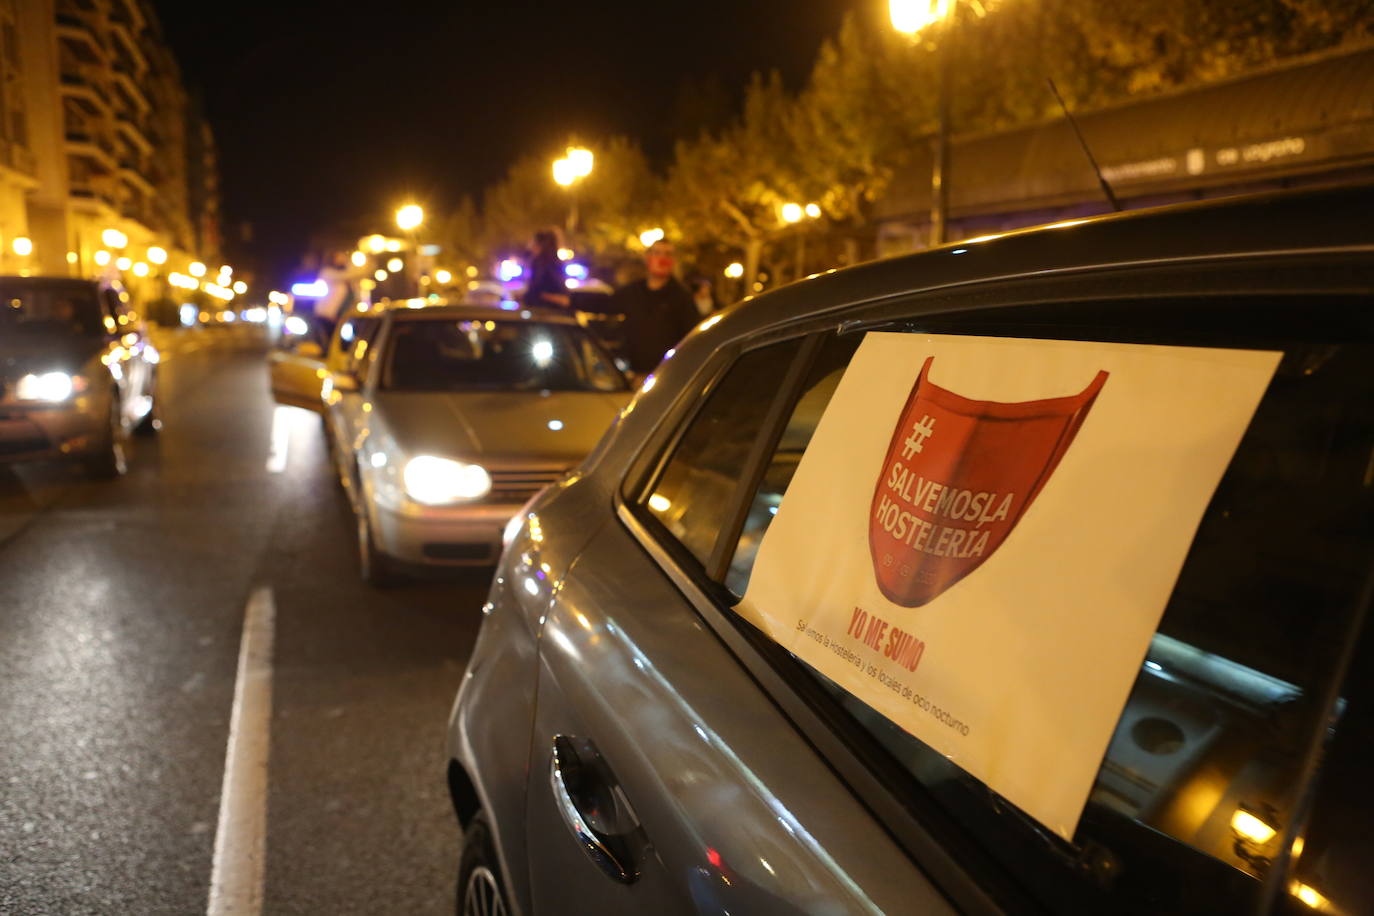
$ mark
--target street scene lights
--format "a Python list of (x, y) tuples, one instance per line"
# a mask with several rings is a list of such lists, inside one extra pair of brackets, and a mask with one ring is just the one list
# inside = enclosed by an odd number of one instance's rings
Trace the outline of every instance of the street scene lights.
[(404, 231), (413, 231), (423, 223), (424, 217), (424, 210), (416, 204), (409, 204), (398, 209), (395, 216), (397, 226)]
[(594, 163), (594, 156), (590, 150), (579, 147), (568, 147), (564, 157), (556, 160), (552, 164), (552, 173), (555, 183), (569, 190), (571, 194), (569, 216), (565, 230), (570, 236), (575, 230), (578, 220), (577, 198), (575, 188), (577, 183), (591, 174)]

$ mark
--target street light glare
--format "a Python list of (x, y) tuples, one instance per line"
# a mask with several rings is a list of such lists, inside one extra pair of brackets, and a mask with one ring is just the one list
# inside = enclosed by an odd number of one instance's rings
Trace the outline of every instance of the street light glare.
[(403, 269), (404, 265), (403, 260), (397, 257), (390, 258), (385, 266), (387, 270), (393, 273), (398, 273)]
[(366, 265), (367, 261), (367, 256), (364, 252), (360, 251), (354, 251), (351, 256), (351, 263), (356, 267), (362, 267)]
[(128, 240), (124, 232), (111, 228), (103, 231), (101, 237), (104, 244), (111, 248), (121, 249), (127, 246)]
[(800, 221), (803, 215), (803, 208), (798, 204), (794, 202), (784, 203), (781, 209), (781, 216), (784, 222), (789, 223), (796, 223)]
[(822, 211), (818, 204), (814, 203), (809, 203), (804, 207), (805, 214), (808, 218), (815, 219), (820, 218)]
[(147, 249), (147, 258), (150, 263), (157, 265), (163, 265), (167, 260), (168, 256), (166, 250), (158, 246), (154, 246)]
[(409, 204), (400, 208), (396, 213), (396, 223), (401, 230), (409, 231), (418, 227), (424, 221), (424, 213), (422, 208), (415, 204)]
[(369, 251), (374, 254), (378, 254), (386, 250), (387, 239), (379, 234), (373, 234), (366, 239), (366, 246)]
[(653, 245), (654, 243), (663, 239), (665, 235), (664, 229), (656, 227), (645, 231), (640, 234), (639, 239), (642, 245), (647, 248)]
[(744, 267), (742, 263), (738, 262), (733, 262), (724, 268), (724, 276), (731, 279), (738, 279), (742, 277), (744, 273)]
[(575, 177), (580, 178), (586, 177), (593, 171), (594, 157), (590, 150), (584, 148), (570, 147), (567, 151), (567, 160)]
[(29, 238), (21, 236), (13, 239), (11, 245), (13, 251), (17, 256), (26, 257), (33, 253), (33, 243)]
[(434, 279), (440, 284), (447, 284), (451, 282), (452, 278), (451, 272), (445, 269), (438, 269), (434, 275)]
[(946, 17), (951, 9), (953, 0), (889, 0), (889, 11), (891, 24), (896, 31), (912, 37), (925, 28), (938, 22)]
[(573, 165), (568, 159), (562, 158), (554, 161), (552, 165), (552, 173), (554, 181), (560, 186), (568, 187), (579, 177), (575, 174)]
[(197, 261), (190, 263), (187, 271), (194, 277), (199, 278), (204, 277), (207, 271), (207, 267), (204, 263)]

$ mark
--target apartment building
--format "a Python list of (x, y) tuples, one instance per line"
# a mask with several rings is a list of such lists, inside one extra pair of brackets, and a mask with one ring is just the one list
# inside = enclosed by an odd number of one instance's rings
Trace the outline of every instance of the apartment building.
[[(163, 271), (182, 270), (191, 260), (219, 261), (218, 193), (213, 136), (189, 95), (155, 14), (146, 0), (0, 0), (0, 249), (0, 272), (89, 275), (119, 268), (121, 258), (128, 258), (129, 283), (152, 283)], [(167, 252), (166, 267), (149, 257), (149, 248)], [(146, 277), (131, 273), (137, 263), (146, 263)]]

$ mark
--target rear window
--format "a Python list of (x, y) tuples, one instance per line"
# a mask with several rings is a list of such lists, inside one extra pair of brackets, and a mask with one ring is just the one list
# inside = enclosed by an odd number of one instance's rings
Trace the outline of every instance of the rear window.
[(382, 390), (445, 392), (476, 391), (624, 391), (627, 384), (606, 353), (579, 327), (525, 321), (471, 320), (406, 320), (394, 322), (387, 342), (380, 386)]
[(47, 282), (27, 282), (20, 280), (0, 280), (0, 331), (14, 333), (100, 336), (104, 331), (97, 291), (93, 285), (81, 283)]
[[(1326, 740), (1356, 726), (1336, 696), (1348, 644), (1358, 636), (1359, 607), (1374, 555), (1374, 340), (1363, 303), (1344, 301), (1254, 300), (1054, 306), (959, 318), (922, 318), (920, 332), (1282, 350), (1280, 365), (1209, 504), (1108, 748), (1072, 842), (1065, 842), (932, 749), (789, 653), (779, 650), (781, 668), (805, 696), (830, 696), (840, 727), (860, 754), (906, 771), (910, 792), (935, 802), (1039, 903), (1059, 912), (1235, 912), (1258, 907), (1266, 886), (1280, 886), (1302, 903), (1320, 898), (1346, 912), (1362, 911), (1371, 903), (1317, 868), (1293, 871), (1283, 851), (1302, 849), (1306, 818), (1304, 773)], [(862, 335), (828, 336), (813, 362), (775, 448), (758, 469), (739, 538), (733, 545), (692, 545), (694, 554), (727, 549), (721, 580), (736, 597), (745, 593), (760, 544), (785, 497), (793, 474)], [(702, 462), (681, 446), (666, 467), (682, 481)], [(1364, 824), (1370, 815), (1367, 792), (1350, 800), (1365, 807), (1344, 817)], [(696, 494), (678, 487), (674, 503), (720, 498), (714, 491)], [(1021, 676), (1055, 676), (1029, 659)], [(1353, 857), (1325, 847), (1321, 854), (1346, 862)], [(693, 424), (719, 421), (707, 407)], [(691, 424), (680, 442), (695, 441)]]

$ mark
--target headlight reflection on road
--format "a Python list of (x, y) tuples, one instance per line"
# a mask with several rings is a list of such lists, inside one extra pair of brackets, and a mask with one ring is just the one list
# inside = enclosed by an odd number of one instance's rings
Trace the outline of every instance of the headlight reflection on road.
[(309, 434), (318, 429), (318, 420), (316, 415), (310, 411), (293, 406), (277, 405), (274, 409), (268, 456), (266, 462), (266, 470), (270, 473), (281, 473), (287, 468), (292, 437), (298, 433)]

